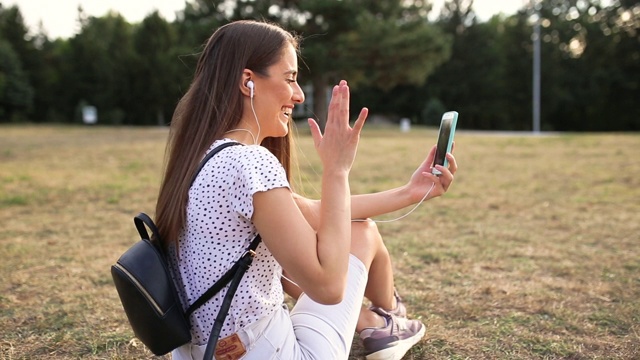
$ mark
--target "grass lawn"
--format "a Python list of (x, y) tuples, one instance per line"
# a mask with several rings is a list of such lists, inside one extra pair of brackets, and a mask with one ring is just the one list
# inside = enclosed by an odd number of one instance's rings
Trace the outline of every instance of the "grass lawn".
[[(539, 136), (495, 134), (459, 131), (456, 135), (456, 157), (460, 166), (454, 185), (444, 197), (427, 202), (401, 221), (378, 224), (393, 256), (397, 285), (412, 317), (421, 318), (428, 328), (426, 337), (404, 359), (640, 359), (640, 134), (548, 134)], [(133, 337), (111, 280), (110, 265), (137, 239), (132, 217), (142, 210), (152, 215), (160, 179), (167, 129), (51, 126), (0, 126), (0, 259), (0, 359), (110, 359), (155, 358)], [(365, 130), (351, 180), (353, 193), (377, 191), (404, 184), (436, 139), (436, 130), (415, 128), (410, 133), (373, 128)], [(313, 198), (319, 194), (319, 162), (307, 132), (299, 132), (297, 189)], [(362, 359), (360, 344), (355, 338), (351, 359)], [(379, 219), (399, 217), (408, 209)]]

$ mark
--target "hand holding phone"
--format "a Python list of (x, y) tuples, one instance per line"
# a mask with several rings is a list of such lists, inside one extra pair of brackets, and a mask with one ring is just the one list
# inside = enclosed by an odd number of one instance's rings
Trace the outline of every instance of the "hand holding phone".
[(445, 155), (451, 151), (458, 117), (458, 113), (455, 111), (450, 111), (443, 114), (441, 121), (439, 130), (435, 156), (432, 170), (432, 174), (438, 176), (442, 174), (440, 171), (435, 168), (435, 165), (441, 165), (447, 168), (448, 162)]

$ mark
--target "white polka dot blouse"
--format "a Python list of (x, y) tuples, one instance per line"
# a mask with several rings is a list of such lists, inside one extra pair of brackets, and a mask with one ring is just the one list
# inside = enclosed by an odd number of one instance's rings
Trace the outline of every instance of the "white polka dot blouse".
[[(251, 221), (253, 210), (253, 193), (289, 186), (284, 169), (275, 156), (263, 147), (255, 145), (227, 147), (211, 158), (198, 175), (189, 192), (186, 224), (178, 238), (178, 249), (172, 248), (169, 253), (169, 263), (182, 302), (185, 309), (214, 284), (242, 255), (256, 234), (256, 230)], [(284, 302), (283, 291), (280, 281), (282, 269), (262, 242), (258, 248), (253, 263), (244, 276), (235, 295), (220, 335), (225, 337), (263, 317), (271, 314)], [(205, 345), (226, 292), (226, 287), (191, 315), (192, 344)], [(214, 142), (208, 152), (231, 139), (222, 139)]]

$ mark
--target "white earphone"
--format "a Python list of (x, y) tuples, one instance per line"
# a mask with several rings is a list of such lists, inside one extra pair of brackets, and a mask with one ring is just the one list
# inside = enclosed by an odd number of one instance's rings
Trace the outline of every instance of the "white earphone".
[(247, 85), (250, 89), (250, 97), (253, 98), (254, 96), (254, 82), (251, 80), (250, 79), (247, 83)]
[(257, 141), (259, 138), (261, 130), (257, 115), (255, 111), (253, 97), (254, 99), (254, 89), (255, 85), (252, 80), (247, 80), (246, 86), (250, 89), (251, 109), (255, 118), (257, 127), (257, 137), (249, 130), (245, 128), (238, 128), (230, 130), (225, 133), (228, 133), (238, 131), (244, 131), (250, 134), (254, 144), (258, 145)]

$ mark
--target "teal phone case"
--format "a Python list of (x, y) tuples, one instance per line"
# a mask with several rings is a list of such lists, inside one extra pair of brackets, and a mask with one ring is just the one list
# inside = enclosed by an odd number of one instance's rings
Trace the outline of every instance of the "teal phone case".
[(449, 165), (445, 155), (451, 152), (457, 124), (458, 112), (454, 111), (449, 111), (444, 113), (442, 117), (438, 134), (438, 141), (434, 165), (441, 162), (445, 168)]

